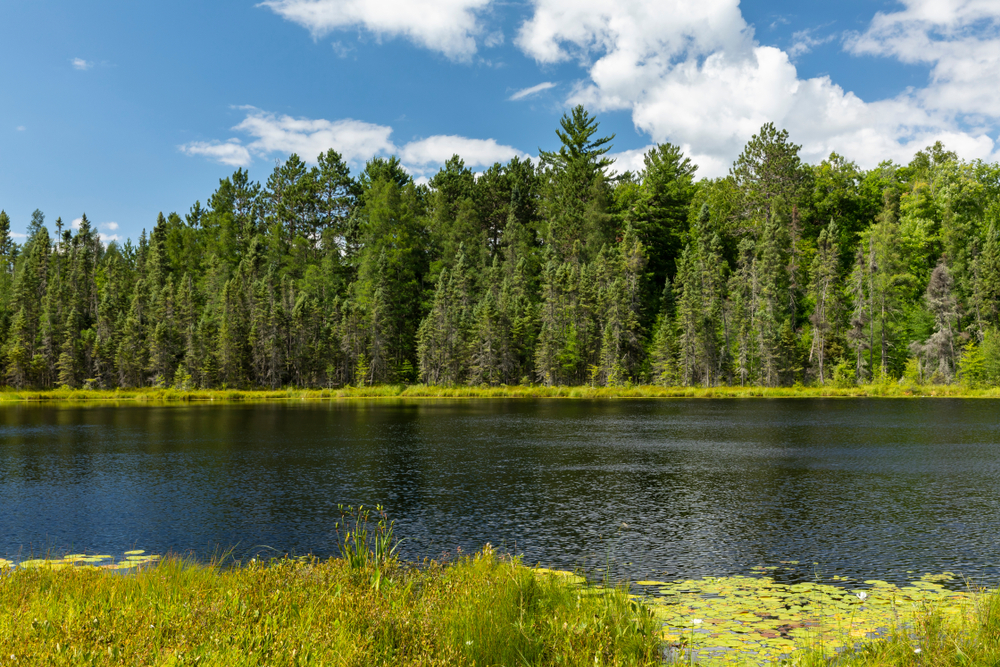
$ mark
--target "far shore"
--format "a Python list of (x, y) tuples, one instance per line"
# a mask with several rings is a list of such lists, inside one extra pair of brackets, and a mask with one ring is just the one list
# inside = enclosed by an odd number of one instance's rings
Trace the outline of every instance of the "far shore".
[(390, 385), (325, 389), (309, 389), (287, 388), (275, 390), (239, 390), (229, 389), (189, 390), (154, 388), (103, 390), (81, 389), (28, 390), (0, 389), (0, 404), (32, 402), (196, 402), (302, 401), (373, 399), (623, 399), (724, 398), (1000, 398), (1000, 387), (974, 389), (957, 385), (912, 385), (894, 383), (837, 387), (833, 386), (755, 387), (726, 386), (714, 387), (673, 387), (647, 386), (596, 387), (586, 386), (532, 386), (524, 385), (491, 387), (404, 385)]

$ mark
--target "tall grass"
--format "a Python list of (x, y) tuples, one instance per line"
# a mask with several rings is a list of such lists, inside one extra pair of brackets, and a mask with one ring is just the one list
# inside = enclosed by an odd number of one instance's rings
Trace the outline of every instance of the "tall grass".
[(804, 667), (871, 667), (971, 665), (1000, 665), (1000, 591), (981, 592), (973, 597), (973, 601), (958, 612), (931, 605), (915, 611), (907, 617), (886, 637), (834, 655), (820, 651), (805, 651), (797, 662)]
[(594, 399), (664, 398), (769, 398), (874, 397), (904, 398), (911, 397), (1000, 398), (1000, 388), (971, 389), (956, 385), (903, 385), (894, 383), (844, 387), (822, 386), (769, 387), (693, 387), (626, 386), (618, 387), (566, 386), (551, 387), (522, 385), (490, 387), (407, 385), (386, 385), (371, 387), (348, 387), (336, 389), (224, 390), (183, 390), (155, 388), (124, 390), (79, 390), (65, 389), (26, 391), (0, 388), (0, 403), (54, 401), (85, 402), (199, 402), (367, 399), (410, 399), (533, 398)]
[(16, 570), (0, 576), (0, 665), (479, 665), (654, 665), (660, 662), (656, 623), (650, 613), (630, 600), (623, 591), (581, 588), (560, 577), (537, 572), (488, 549), (447, 563), (430, 562), (420, 568), (402, 565), (391, 557), (382, 562), (377, 584), (371, 563), (355, 568), (346, 560), (283, 560), (228, 568), (170, 559), (125, 576), (85, 568)]

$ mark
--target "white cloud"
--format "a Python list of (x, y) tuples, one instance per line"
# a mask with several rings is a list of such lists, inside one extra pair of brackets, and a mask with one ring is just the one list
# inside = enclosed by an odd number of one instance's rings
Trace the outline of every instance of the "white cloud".
[(333, 147), (347, 162), (356, 162), (365, 160), (376, 154), (392, 151), (394, 147), (389, 138), (393, 128), (351, 119), (332, 121), (321, 119), (295, 118), (287, 115), (277, 115), (248, 107), (249, 112), (245, 119), (232, 129), (248, 134), (255, 139), (245, 147), (251, 154), (264, 156), (276, 153), (283, 154), (297, 153), (303, 160), (314, 161), (319, 154)]
[(816, 47), (833, 41), (838, 38), (836, 34), (829, 34), (823, 37), (814, 37), (814, 30), (804, 30), (793, 33), (792, 37), (793, 41), (792, 46), (787, 50), (790, 57), (795, 58), (799, 56), (810, 52)]
[(312, 163), (319, 154), (331, 148), (340, 153), (346, 162), (358, 167), (374, 156), (397, 154), (406, 169), (420, 179), (457, 153), (470, 166), (488, 166), (498, 161), (507, 161), (515, 156), (528, 157), (525, 153), (491, 139), (477, 139), (451, 135), (436, 135), (397, 146), (389, 139), (393, 128), (350, 119), (335, 120), (298, 118), (270, 113), (251, 107), (245, 107), (248, 111), (246, 118), (232, 129), (254, 139), (245, 145), (238, 137), (224, 141), (197, 141), (180, 146), (180, 150), (188, 155), (205, 157), (232, 166), (247, 167), (257, 158), (295, 154)]
[(339, 41), (337, 41), (330, 43), (333, 49), (339, 58), (346, 59), (355, 49), (353, 46), (347, 45)]
[(514, 101), (520, 100), (528, 97), (540, 92), (556, 87), (557, 84), (551, 82), (545, 82), (523, 89), (516, 92), (509, 97), (509, 100)]
[(926, 108), (959, 114), (981, 114), (995, 119), (1000, 111), (1000, 4), (992, 0), (902, 0), (904, 11), (876, 14), (866, 32), (849, 36), (847, 48), (857, 55), (877, 55), (894, 57), (903, 62), (928, 64), (932, 67), (930, 85), (916, 94)]
[(26, 239), (27, 237), (28, 236), (24, 233), (16, 232), (10, 232), (10, 236), (15, 239)]
[[(789, 130), (793, 140), (803, 145), (803, 158), (818, 161), (834, 150), (870, 168), (886, 157), (905, 161), (917, 150), (939, 139), (966, 158), (989, 157), (995, 149), (994, 141), (982, 131), (965, 130), (942, 104), (934, 101), (935, 81), (926, 90), (909, 92), (896, 98), (867, 103), (826, 77), (800, 79), (788, 52), (756, 43), (739, 10), (738, 0), (624, 0), (615, 4), (599, 0), (534, 0), (535, 13), (520, 29), (517, 46), (542, 64), (576, 59), (587, 71), (589, 80), (577, 84), (567, 102), (586, 104), (594, 110), (630, 110), (636, 127), (657, 142), (668, 141), (681, 145), (699, 166), (701, 176), (723, 175), (748, 139), (767, 121)], [(934, 24), (937, 29), (998, 13), (997, 2), (950, 0), (944, 3), (958, 8)], [(1000, 112), (1000, 98), (989, 112), (987, 102), (1000, 94), (1000, 85), (979, 92), (980, 102), (963, 101), (964, 108), (974, 108), (995, 120)], [(965, 65), (971, 75), (992, 61), (984, 53)], [(909, 5), (931, 13), (938, 0), (909, 0)], [(878, 15), (864, 38), (883, 23), (897, 25)], [(995, 65), (979, 76), (997, 79), (999, 69)], [(804, 35), (799, 35), (799, 52), (807, 46)], [(911, 53), (900, 46), (890, 53)]]
[(85, 60), (81, 58), (74, 58), (70, 61), (74, 69), (84, 71), (91, 69), (93, 67), (94, 63)]
[(476, 51), (476, 37), (483, 32), (477, 14), (489, 4), (491, 0), (266, 0), (259, 5), (267, 7), (282, 17), (308, 29), (315, 38), (336, 30), (351, 29), (365, 29), (381, 37), (405, 37), (420, 45), (456, 60), (468, 60)]
[(399, 150), (399, 157), (404, 164), (418, 166), (443, 163), (456, 154), (462, 158), (467, 166), (488, 166), (498, 162), (505, 162), (516, 156), (525, 157), (527, 156), (513, 147), (499, 144), (493, 139), (482, 140), (455, 136), (439, 135), (408, 143)]
[(612, 3), (601, 0), (534, 0), (535, 14), (520, 29), (516, 42), (523, 51), (540, 62), (553, 63), (578, 58), (586, 63), (593, 53), (605, 53), (619, 59), (626, 57), (639, 62), (644, 56), (654, 57), (654, 67), (666, 66), (671, 58), (681, 54), (704, 55), (723, 49), (730, 51), (739, 50), (747, 46), (752, 35), (742, 17), (736, 0), (622, 0)]
[(505, 40), (505, 34), (500, 30), (492, 32), (486, 36), (483, 42), (487, 48), (494, 48), (502, 45)]
[(612, 153), (608, 153), (607, 157), (615, 162), (613, 169), (618, 173), (622, 173), (628, 171), (635, 173), (642, 171), (645, 167), (644, 160), (644, 155), (655, 147), (655, 145), (650, 145), (642, 148)]
[(236, 167), (247, 167), (253, 159), (248, 149), (240, 144), (239, 140), (231, 139), (225, 142), (212, 141), (208, 142), (201, 141), (191, 142), (180, 147), (181, 151), (190, 156), (198, 155), (210, 158), (220, 163)]
[(16, 129), (19, 132), (24, 132), (26, 129), (26, 127), (22, 125), (23, 126), (17, 126)]
[[(112, 241), (119, 241), (121, 237), (117, 234), (111, 234), (100, 232), (98, 235), (101, 242), (106, 245)], [(100, 230), (117, 231), (119, 227), (118, 223), (114, 222), (107, 222), (97, 225)], [(82, 217), (71, 220), (71, 228), (75, 231), (79, 232), (82, 222)]]

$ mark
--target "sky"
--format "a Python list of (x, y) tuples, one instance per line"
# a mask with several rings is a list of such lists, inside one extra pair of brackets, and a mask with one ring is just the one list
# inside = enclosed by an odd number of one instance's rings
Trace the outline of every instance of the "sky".
[(618, 171), (641, 168), (644, 150), (662, 141), (680, 145), (707, 177), (724, 176), (747, 140), (767, 121), (788, 130), (807, 161), (817, 163), (834, 151), (868, 169), (887, 159), (902, 163), (938, 139), (965, 159), (1000, 159), (1000, 0), (747, 0), (264, 0), (175, 0), (170, 2), (36, 0), (3, 3), (0, 14), (0, 204), (22, 236), (33, 210), (41, 209), (51, 230), (58, 216), (69, 226), (85, 212), (107, 241), (134, 238), (154, 225), (159, 211), (185, 213), (239, 167), (263, 183), (278, 162), (294, 152), (310, 162), (329, 147), (340, 152), (356, 172), (371, 156), (396, 154), (416, 179), (427, 179), (455, 152), (473, 169), (558, 147), (557, 121), (573, 105), (583, 103), (613, 140)]

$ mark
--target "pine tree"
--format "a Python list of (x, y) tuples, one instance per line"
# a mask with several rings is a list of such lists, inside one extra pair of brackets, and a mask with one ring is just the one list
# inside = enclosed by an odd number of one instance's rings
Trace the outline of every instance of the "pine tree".
[(787, 230), (777, 214), (770, 217), (765, 224), (757, 250), (758, 256), (757, 262), (759, 287), (755, 309), (757, 316), (755, 323), (755, 334), (760, 362), (760, 381), (767, 386), (777, 386), (785, 380), (782, 376), (782, 355), (781, 332), (786, 320), (790, 320), (794, 315), (789, 310), (787, 262), (789, 242)]
[(596, 269), (597, 285), (598, 325), (602, 333), (600, 349), (599, 372), (601, 384), (618, 385), (637, 379), (641, 360), (644, 333), (641, 325), (646, 255), (635, 231), (630, 226), (625, 232), (623, 240), (614, 251), (608, 249), (599, 256)]
[(679, 383), (677, 360), (675, 321), (676, 310), (671, 283), (667, 277), (660, 301), (660, 310), (654, 328), (654, 332), (649, 352), (651, 383), (662, 386), (672, 386)]
[(865, 370), (871, 365), (865, 362), (864, 355), (865, 350), (870, 350), (871, 345), (865, 332), (872, 319), (871, 306), (870, 282), (869, 278), (870, 266), (863, 244), (858, 247), (848, 287), (850, 299), (853, 305), (850, 326), (847, 336), (849, 345), (855, 349), (855, 377), (858, 382), (864, 382), (866, 378)]
[(953, 294), (954, 282), (947, 264), (942, 259), (932, 273), (925, 295), (928, 309), (934, 317), (934, 331), (930, 338), (918, 348), (924, 357), (928, 372), (925, 374), (935, 383), (950, 383), (955, 373), (958, 357), (955, 341), (955, 329), (959, 313), (957, 300)]
[(976, 324), (981, 341), (987, 328), (1000, 324), (1000, 229), (995, 218), (1000, 217), (1000, 210), (993, 210), (994, 219), (985, 227), (983, 249), (974, 260), (972, 268), (973, 278), (973, 290), (971, 302), (976, 318)]
[(813, 335), (809, 359), (810, 363), (815, 363), (820, 384), (826, 384), (825, 362), (829, 337), (834, 330), (839, 318), (839, 303), (837, 285), (837, 276), (839, 264), (838, 228), (832, 219), (829, 226), (821, 232), (817, 242), (817, 251), (812, 264), (810, 290), (814, 306), (811, 319)]
[(735, 326), (735, 345), (736, 349), (735, 370), (742, 387), (755, 379), (759, 366), (756, 339), (754, 333), (756, 324), (759, 286), (755, 245), (751, 238), (743, 238), (739, 244), (737, 268), (730, 278), (727, 286), (729, 307)]
[(577, 106), (560, 120), (561, 131), (556, 132), (561, 144), (558, 152), (539, 151), (543, 172), (543, 214), (546, 221), (545, 239), (555, 250), (560, 259), (581, 262), (596, 256), (603, 244), (611, 240), (611, 219), (607, 212), (610, 194), (605, 172), (612, 162), (606, 156), (614, 136), (596, 137), (600, 124), (581, 107)]
[(679, 264), (676, 282), (679, 341), (679, 359), (682, 383), (686, 385), (698, 384), (711, 387), (720, 381), (726, 360), (727, 319), (724, 315), (725, 263), (720, 251), (720, 242), (710, 227), (710, 214), (707, 205), (703, 205), (692, 233), (692, 240), (685, 249)]
[(898, 199), (894, 190), (886, 190), (884, 207), (876, 223), (862, 236), (868, 248), (869, 257), (868, 280), (869, 284), (870, 314), (869, 326), (870, 334), (869, 346), (870, 364), (874, 369), (874, 361), (871, 357), (877, 348), (879, 354), (879, 378), (883, 381), (888, 380), (893, 362), (891, 354), (896, 351), (898, 332), (895, 325), (901, 310), (903, 291), (911, 281), (901, 253), (899, 241)]

